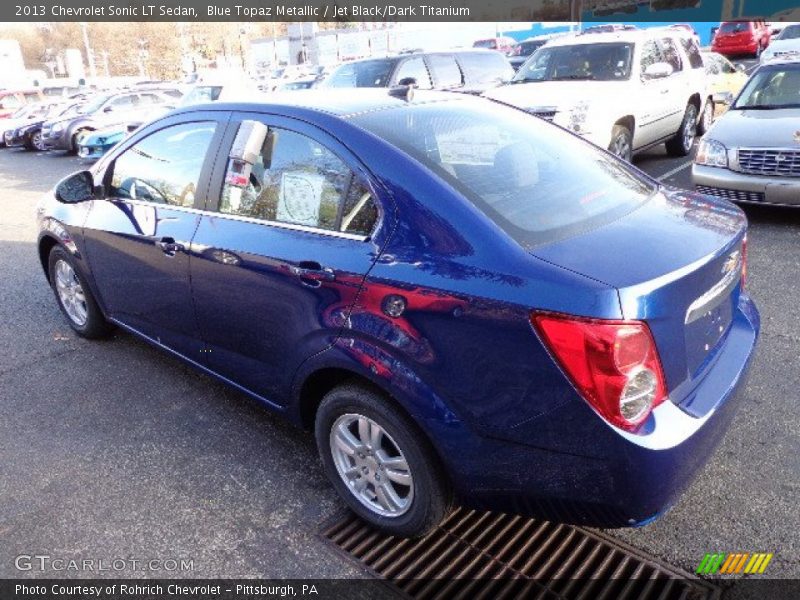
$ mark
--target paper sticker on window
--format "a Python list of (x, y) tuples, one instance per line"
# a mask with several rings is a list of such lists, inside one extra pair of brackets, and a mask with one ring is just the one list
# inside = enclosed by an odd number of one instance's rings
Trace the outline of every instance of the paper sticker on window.
[(445, 132), (437, 137), (437, 143), (441, 162), (449, 164), (490, 165), (494, 164), (494, 158), (501, 146), (497, 128), (476, 126), (467, 128), (461, 128)]
[(284, 172), (281, 177), (280, 194), (277, 209), (277, 220), (290, 223), (312, 226), (319, 226), (319, 215), (323, 189), (324, 178), (319, 174), (300, 172)]

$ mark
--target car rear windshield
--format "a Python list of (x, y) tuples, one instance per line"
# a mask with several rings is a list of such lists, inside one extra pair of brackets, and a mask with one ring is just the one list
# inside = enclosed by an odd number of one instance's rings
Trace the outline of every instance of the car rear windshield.
[(519, 70), (511, 82), (551, 81), (564, 80), (596, 80), (603, 81), (626, 80), (630, 78), (633, 43), (615, 43), (577, 44), (561, 46), (543, 47), (536, 51)]
[(769, 66), (760, 68), (749, 80), (734, 104), (733, 109), (760, 109), (765, 110), (787, 108), (800, 108), (800, 63)]
[(746, 31), (750, 31), (750, 22), (728, 22), (722, 24), (719, 29), (719, 33), (727, 34), (744, 32)]
[(331, 73), (329, 77), (324, 81), (323, 87), (345, 88), (358, 87), (385, 87), (389, 84), (394, 67), (397, 61), (393, 59), (377, 59), (356, 62), (342, 65)]
[(563, 239), (614, 220), (635, 209), (657, 190), (657, 186), (626, 163), (551, 124), (519, 110), (480, 99), (465, 99), (460, 101), (436, 102), (362, 114), (353, 118), (356, 123), (379, 136), (417, 160), (450, 184), (519, 243), (528, 248)]

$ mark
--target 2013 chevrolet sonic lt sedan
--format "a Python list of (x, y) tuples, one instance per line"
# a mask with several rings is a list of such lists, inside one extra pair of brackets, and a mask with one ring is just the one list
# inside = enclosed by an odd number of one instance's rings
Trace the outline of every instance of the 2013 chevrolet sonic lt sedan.
[(393, 535), (419, 535), (439, 523), (453, 502), (597, 526), (627, 526), (645, 524), (669, 507), (706, 461), (731, 420), (757, 340), (760, 317), (745, 290), (746, 220), (741, 210), (724, 200), (663, 188), (630, 165), (539, 118), (486, 99), (397, 88), (389, 91), (295, 92), (285, 104), (215, 104), (176, 110), (134, 133), (91, 169), (65, 178), (38, 207), (40, 259), (61, 310), (77, 333), (89, 338), (103, 336), (115, 325), (138, 335), (232, 385), (314, 432), (325, 471), (342, 498), (364, 519)]

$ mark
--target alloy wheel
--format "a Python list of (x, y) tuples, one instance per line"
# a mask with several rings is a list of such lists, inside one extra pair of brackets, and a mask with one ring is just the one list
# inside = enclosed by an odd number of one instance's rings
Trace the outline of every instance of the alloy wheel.
[(36, 150), (44, 150), (44, 144), (43, 144), (41, 131), (37, 131), (33, 136), (31, 140), (32, 144)]
[(683, 136), (682, 136), (684, 148), (687, 152), (691, 150), (696, 136), (697, 128), (696, 120), (697, 114), (697, 110), (694, 105), (690, 105), (687, 110), (683, 127)]
[(713, 122), (714, 108), (713, 103), (709, 101), (706, 104), (702, 118), (702, 128), (703, 132), (707, 132), (710, 128)]
[(623, 134), (619, 134), (613, 140), (611, 149), (612, 153), (623, 160), (630, 161), (631, 157), (631, 146), (627, 137)]
[(351, 493), (369, 510), (383, 517), (399, 517), (410, 509), (414, 495), (414, 483), (409, 465), (401, 449), (384, 428), (371, 418), (358, 414), (349, 413), (339, 416), (332, 425), (329, 438), (331, 454), (338, 473)]
[(88, 311), (85, 293), (72, 266), (64, 260), (59, 259), (56, 263), (54, 271), (55, 277), (56, 290), (60, 301), (69, 319), (78, 327), (82, 327), (86, 324), (88, 317)]

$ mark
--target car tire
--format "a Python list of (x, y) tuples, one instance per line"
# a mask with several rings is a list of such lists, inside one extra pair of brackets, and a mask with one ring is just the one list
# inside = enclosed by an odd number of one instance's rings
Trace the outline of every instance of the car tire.
[(708, 97), (702, 115), (698, 123), (697, 130), (697, 135), (700, 136), (704, 135), (710, 128), (713, 123), (715, 111), (715, 106), (712, 99)]
[(37, 151), (43, 151), (44, 149), (43, 141), (42, 137), (41, 130), (36, 131), (26, 139), (25, 146), (26, 150)]
[(618, 124), (613, 127), (611, 141), (608, 150), (616, 156), (628, 162), (632, 161), (632, 133), (628, 127)]
[(58, 304), (72, 329), (80, 336), (91, 339), (96, 339), (105, 337), (111, 332), (112, 328), (103, 315), (85, 279), (76, 266), (73, 258), (63, 247), (55, 246), (50, 252), (48, 260), (48, 271), (51, 285)]
[(78, 139), (82, 133), (87, 130), (80, 129), (74, 133), (71, 138), (70, 142), (70, 146), (69, 153), (73, 154), (77, 154), (79, 149), (78, 148)]
[(451, 510), (452, 494), (446, 476), (428, 439), (410, 419), (399, 411), (387, 397), (370, 387), (357, 383), (347, 383), (337, 387), (325, 395), (317, 411), (315, 421), (315, 435), (324, 471), (338, 493), (359, 517), (374, 527), (388, 534), (405, 537), (420, 537), (436, 527)]
[(691, 152), (697, 133), (697, 114), (698, 110), (696, 106), (691, 103), (687, 105), (681, 125), (675, 136), (666, 142), (666, 151), (672, 156), (682, 157), (687, 155)]

